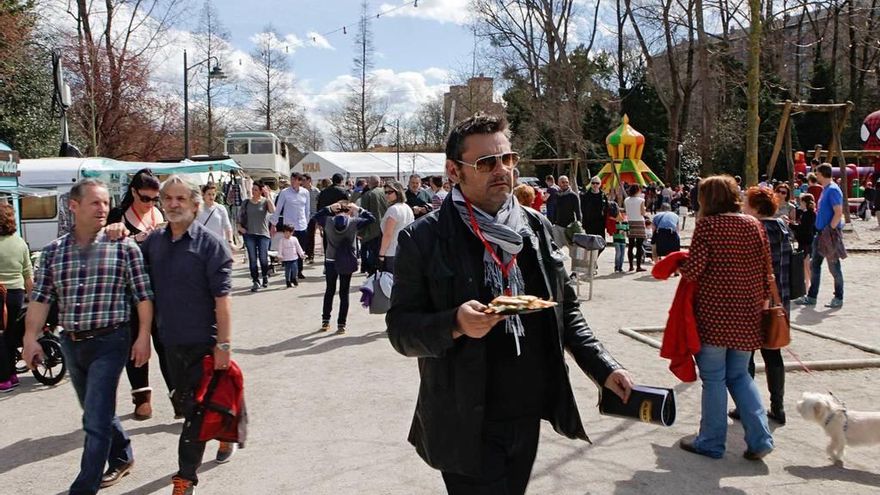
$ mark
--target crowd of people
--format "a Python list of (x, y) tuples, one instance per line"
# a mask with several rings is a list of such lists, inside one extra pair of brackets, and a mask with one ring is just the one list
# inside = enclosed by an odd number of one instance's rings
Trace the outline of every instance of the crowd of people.
[[(215, 201), (216, 185), (195, 186), (174, 175), (162, 183), (147, 169), (134, 174), (120, 206), (111, 209), (107, 186), (91, 179), (78, 182), (70, 191), (71, 231), (46, 247), (35, 272), (9, 207), (0, 204), (0, 277), (8, 310), (17, 311), (30, 294), (24, 335), (3, 334), (0, 352), (0, 391), (17, 387), (13, 349), (22, 344), (22, 359), (31, 366), (43, 356), (37, 339), (53, 307), (64, 330), (61, 346), (80, 405), (86, 434), (80, 471), (69, 493), (92, 493), (117, 483), (134, 468), (134, 451), (114, 407), (119, 376), (126, 370), (138, 421), (152, 416), (152, 396), (147, 367), (155, 354), (177, 418), (185, 420), (178, 446), (178, 470), (171, 481), (175, 495), (193, 494), (206, 444), (199, 434), (197, 393), (211, 371), (233, 373), (230, 295), (234, 231), (243, 236), (253, 293), (268, 287), (274, 261), (282, 263), (285, 288), (298, 287), (321, 242), (325, 284), (320, 331), (330, 331), (334, 301), (339, 298), (335, 332), (345, 334), (353, 273), (393, 272), (395, 284), (385, 322), (391, 346), (402, 355), (417, 358), (422, 382), (409, 439), (425, 462), (439, 470), (449, 493), (524, 493), (537, 452), (540, 421), (547, 420), (563, 436), (587, 441), (563, 357), (567, 350), (592, 381), (627, 402), (634, 379), (594, 335), (580, 309), (562, 248), (571, 246), (576, 233), (612, 238), (615, 271), (643, 272), (649, 253), (654, 262), (682, 250), (680, 234), (692, 212), (696, 217), (690, 248), (678, 271), (684, 280), (695, 282), (694, 316), (701, 346), (694, 358), (703, 384), (699, 432), (679, 445), (686, 451), (714, 458), (725, 455), (728, 416), (743, 422), (747, 459), (758, 461), (775, 449), (768, 420), (785, 425), (785, 369), (780, 349), (765, 349), (760, 320), (774, 285), (787, 314), (791, 302), (815, 306), (824, 262), (835, 280), (831, 309), (843, 306), (842, 194), (828, 164), (816, 164), (813, 173), (790, 183), (764, 183), (744, 190), (736, 177), (713, 175), (686, 186), (624, 184), (608, 193), (597, 176), (579, 193), (566, 175), (545, 177), (546, 190), (517, 183), (518, 154), (512, 150), (505, 119), (479, 114), (456, 125), (447, 140), (445, 177), (410, 176), (406, 184), (373, 176), (351, 183), (338, 173), (317, 188), (308, 174), (294, 173), (278, 192), (257, 180), (236, 217)], [(503, 316), (486, 311), (493, 298), (526, 294), (558, 302), (551, 310)], [(792, 252), (803, 252), (806, 294), (791, 301)], [(754, 353), (758, 350), (766, 365), (770, 404), (765, 410), (754, 380)], [(217, 462), (229, 462), (238, 444), (224, 437), (217, 451)], [(727, 409), (728, 390), (736, 407)]]

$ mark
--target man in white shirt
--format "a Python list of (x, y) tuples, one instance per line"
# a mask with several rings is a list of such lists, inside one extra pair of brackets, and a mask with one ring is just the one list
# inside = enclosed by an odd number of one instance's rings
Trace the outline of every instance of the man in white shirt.
[[(299, 172), (292, 172), (290, 179), (290, 187), (280, 192), (277, 199), (275, 211), (270, 218), (271, 228), (271, 235), (275, 235), (275, 227), (279, 220), (285, 225), (291, 226), (294, 230), (294, 235), (302, 246), (306, 245), (311, 197), (309, 191), (301, 187), (303, 178)], [(303, 279), (303, 258), (298, 258), (298, 278)]]

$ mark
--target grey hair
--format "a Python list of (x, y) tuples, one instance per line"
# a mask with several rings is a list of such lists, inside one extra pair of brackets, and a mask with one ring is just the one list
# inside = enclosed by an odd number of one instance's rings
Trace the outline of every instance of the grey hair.
[(200, 187), (183, 178), (178, 175), (172, 175), (161, 185), (160, 194), (164, 196), (167, 190), (170, 186), (179, 184), (184, 186), (190, 190), (190, 199), (197, 207), (201, 207), (203, 200)]
[(96, 179), (82, 179), (73, 185), (69, 193), (69, 200), (81, 201), (84, 195), (85, 189), (89, 187), (98, 187), (108, 189), (105, 183)]
[(377, 175), (373, 175), (369, 177), (368, 176), (367, 182), (370, 188), (374, 188), (379, 186), (381, 184), (381, 180), (379, 176)]

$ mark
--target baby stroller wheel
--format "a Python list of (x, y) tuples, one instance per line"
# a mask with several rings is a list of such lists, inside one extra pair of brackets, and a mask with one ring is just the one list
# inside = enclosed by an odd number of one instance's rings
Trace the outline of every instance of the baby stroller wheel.
[(41, 383), (48, 386), (52, 386), (57, 384), (63, 379), (66, 372), (66, 366), (62, 352), (60, 342), (53, 336), (49, 336), (39, 339), (42, 347), (44, 356), (43, 361), (36, 366), (32, 371), (33, 376)]

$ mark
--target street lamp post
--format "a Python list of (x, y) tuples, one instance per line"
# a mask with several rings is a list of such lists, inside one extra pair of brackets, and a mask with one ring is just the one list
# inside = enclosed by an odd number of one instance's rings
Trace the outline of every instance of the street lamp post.
[[(400, 180), (400, 127), (399, 118), (395, 119), (396, 139), (396, 178), (399, 183)], [(379, 132), (380, 134), (384, 134), (388, 132), (384, 125), (383, 125)]]
[(227, 75), (222, 71), (218, 57), (211, 56), (200, 62), (189, 66), (187, 60), (187, 53), (185, 49), (183, 53), (184, 73), (184, 155), (185, 159), (190, 159), (189, 128), (188, 93), (189, 82), (188, 77), (189, 71), (213, 60), (215, 64), (207, 76), (211, 79), (225, 79)]

